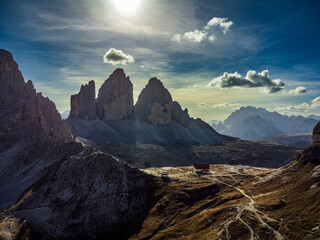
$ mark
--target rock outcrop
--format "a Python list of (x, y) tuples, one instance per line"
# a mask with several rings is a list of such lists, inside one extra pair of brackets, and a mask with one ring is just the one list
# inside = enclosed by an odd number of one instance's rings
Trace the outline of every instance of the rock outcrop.
[(96, 119), (95, 102), (95, 84), (93, 80), (91, 80), (88, 84), (84, 85), (82, 85), (79, 93), (71, 96), (70, 105), (71, 105), (71, 109), (69, 117), (74, 117), (87, 120), (92, 120)]
[(320, 122), (318, 122), (318, 124), (314, 127), (312, 137), (312, 142), (316, 144), (320, 144)]
[(11, 53), (5, 50), (0, 50), (0, 127), (1, 132), (0, 139), (0, 146), (5, 147), (9, 146), (22, 138), (27, 139), (36, 139), (49, 140), (54, 142), (57, 144), (61, 144), (72, 141), (71, 133), (63, 122), (60, 115), (56, 109), (55, 104), (47, 98), (44, 98), (39, 92), (37, 95), (31, 80), (25, 83), (22, 75), (18, 68), (18, 64), (14, 61)]
[(171, 113), (172, 119), (173, 119), (185, 127), (188, 127), (190, 122), (190, 117), (188, 113), (188, 109), (182, 110), (182, 109), (179, 103), (175, 101), (174, 100), (171, 104)]
[(172, 119), (171, 114), (171, 107), (172, 99), (171, 95), (168, 90), (164, 87), (162, 82), (156, 78), (151, 78), (146, 86), (139, 95), (138, 100), (135, 106), (135, 118), (145, 122), (150, 123), (157, 125), (162, 125), (171, 123)]
[(128, 76), (127, 78), (123, 70), (124, 69), (116, 69), (102, 85), (99, 90), (98, 97), (96, 103), (96, 113), (98, 118), (103, 121), (114, 120), (119, 120), (128, 119), (132, 117), (133, 113), (133, 85)]

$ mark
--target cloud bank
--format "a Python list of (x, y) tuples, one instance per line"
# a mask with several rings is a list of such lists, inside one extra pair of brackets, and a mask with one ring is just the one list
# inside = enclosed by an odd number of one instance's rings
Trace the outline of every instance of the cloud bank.
[(135, 62), (133, 56), (125, 54), (122, 50), (118, 50), (113, 48), (110, 48), (106, 53), (103, 58), (103, 61), (106, 63), (114, 65), (121, 64), (126, 65), (127, 63), (131, 63)]
[(269, 71), (265, 70), (260, 73), (252, 70), (249, 70), (244, 78), (238, 72), (232, 73), (228, 73), (226, 72), (221, 76), (215, 78), (207, 84), (207, 87), (230, 88), (234, 87), (245, 88), (257, 88), (255, 87), (265, 88), (267, 93), (275, 93), (280, 91), (284, 88), (285, 84), (279, 79), (272, 80), (269, 75)]
[(311, 103), (304, 102), (304, 103), (296, 105), (292, 105), (284, 107), (278, 107), (273, 110), (278, 111), (286, 111), (295, 110), (306, 111), (311, 110), (320, 109), (320, 96), (311, 101)]
[(201, 109), (228, 109), (235, 110), (241, 107), (241, 104), (237, 103), (224, 103), (212, 104), (202, 103), (198, 103), (198, 107)]
[(200, 30), (196, 29), (192, 31), (186, 32), (183, 34), (175, 33), (171, 39), (171, 40), (179, 43), (183, 40), (185, 40), (198, 43), (207, 40), (211, 42), (218, 40), (213, 32), (217, 29), (219, 29), (225, 34), (229, 31), (231, 26), (233, 25), (233, 21), (228, 21), (228, 18), (221, 18), (213, 17), (206, 25), (202, 30)]

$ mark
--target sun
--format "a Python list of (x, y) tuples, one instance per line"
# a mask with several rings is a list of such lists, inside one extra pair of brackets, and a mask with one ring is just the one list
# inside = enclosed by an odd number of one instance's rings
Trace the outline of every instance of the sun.
[(112, 0), (113, 3), (118, 10), (122, 13), (126, 15), (131, 15), (137, 12), (138, 9), (142, 1), (143, 0)]

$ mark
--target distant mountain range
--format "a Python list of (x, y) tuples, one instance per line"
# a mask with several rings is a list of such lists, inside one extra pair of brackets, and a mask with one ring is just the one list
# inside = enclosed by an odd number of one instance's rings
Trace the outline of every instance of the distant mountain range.
[[(300, 116), (289, 116), (280, 114), (276, 112), (270, 112), (263, 108), (257, 108), (251, 106), (243, 107), (237, 110), (230, 115), (223, 123), (217, 124), (212, 124), (212, 126), (218, 133), (240, 138), (244, 140), (266, 140), (270, 137), (285, 135), (301, 134), (302, 133), (311, 133), (313, 128), (317, 124), (318, 120), (314, 118), (318, 117), (313, 115), (313, 118), (307, 118)], [(311, 144), (311, 135), (309, 134), (310, 142)]]
[(306, 117), (309, 118), (310, 118), (320, 121), (320, 115), (317, 115), (313, 114)]

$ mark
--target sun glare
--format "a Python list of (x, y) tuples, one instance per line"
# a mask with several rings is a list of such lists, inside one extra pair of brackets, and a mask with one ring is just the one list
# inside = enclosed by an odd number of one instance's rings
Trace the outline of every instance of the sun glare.
[(127, 15), (131, 15), (135, 13), (138, 9), (142, 1), (143, 0), (112, 0), (113, 3), (118, 10), (122, 13)]

